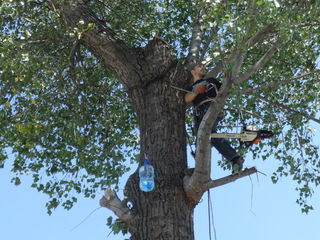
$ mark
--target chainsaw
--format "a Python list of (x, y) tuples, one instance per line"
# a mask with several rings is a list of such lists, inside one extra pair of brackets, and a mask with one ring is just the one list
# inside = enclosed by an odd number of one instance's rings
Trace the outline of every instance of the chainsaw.
[(257, 144), (263, 139), (267, 138), (271, 138), (274, 134), (272, 131), (266, 130), (259, 130), (251, 126), (246, 127), (246, 125), (243, 129), (241, 133), (213, 133), (211, 134), (211, 138), (228, 138), (239, 139), (241, 144), (246, 144), (244, 145), (249, 146), (253, 144)]

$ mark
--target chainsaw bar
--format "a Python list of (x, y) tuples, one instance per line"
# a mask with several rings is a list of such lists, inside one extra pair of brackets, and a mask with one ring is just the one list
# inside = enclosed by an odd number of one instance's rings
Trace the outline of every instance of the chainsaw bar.
[(213, 133), (211, 134), (211, 138), (228, 138), (239, 139), (241, 143), (242, 142), (246, 144), (257, 144), (261, 140), (263, 139), (272, 137), (274, 135), (272, 131), (264, 130), (252, 131), (244, 130), (243, 132), (239, 133)]

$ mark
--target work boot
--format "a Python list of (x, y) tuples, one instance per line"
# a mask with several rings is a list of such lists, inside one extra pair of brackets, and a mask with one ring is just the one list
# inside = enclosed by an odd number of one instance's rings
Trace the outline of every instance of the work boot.
[(239, 173), (242, 171), (244, 161), (243, 157), (239, 156), (231, 160), (232, 164), (232, 174)]

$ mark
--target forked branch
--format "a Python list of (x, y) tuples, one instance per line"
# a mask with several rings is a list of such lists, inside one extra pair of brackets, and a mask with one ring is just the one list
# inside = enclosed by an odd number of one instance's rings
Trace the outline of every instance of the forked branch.
[[(270, 25), (258, 32), (257, 34), (243, 42), (237, 50), (233, 51), (228, 59), (229, 63), (235, 63), (231, 70), (231, 74), (226, 75), (222, 85), (216, 97), (203, 118), (198, 130), (197, 137), (196, 160), (195, 168), (193, 174), (190, 176), (186, 176), (184, 180), (184, 188), (186, 193), (191, 200), (196, 203), (199, 201), (203, 193), (210, 188), (228, 183), (242, 177), (247, 176), (258, 171), (254, 168), (249, 169), (238, 175), (233, 175), (217, 180), (211, 180), (211, 140), (210, 135), (213, 124), (222, 110), (226, 102), (228, 96), (233, 84), (246, 80), (253, 74), (266, 64), (266, 63), (272, 56), (282, 42), (280, 39), (276, 40), (263, 56), (250, 68), (242, 75), (238, 76), (241, 67), (249, 47), (262, 40), (265, 35), (269, 33), (274, 29), (274, 25)], [(205, 77), (212, 77), (213, 73), (217, 73), (212, 71)], [(222, 67), (223, 63), (218, 66)]]
[(136, 79), (140, 79), (139, 74), (133, 70), (137, 66), (133, 65), (137, 62), (136, 52), (137, 50), (129, 46), (120, 38), (116, 34), (108, 25), (107, 22), (103, 22), (86, 6), (85, 1), (77, 0), (50, 0), (49, 3), (51, 3), (53, 9), (58, 12), (69, 28), (75, 30), (77, 33), (79, 43), (87, 47), (98, 59), (114, 73), (123, 84), (129, 88), (133, 85), (136, 85)]

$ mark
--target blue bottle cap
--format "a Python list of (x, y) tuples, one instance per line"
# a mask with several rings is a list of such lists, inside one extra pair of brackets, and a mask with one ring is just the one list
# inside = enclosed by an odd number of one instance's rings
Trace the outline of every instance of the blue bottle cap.
[(144, 160), (144, 165), (151, 165), (150, 161), (147, 159)]

